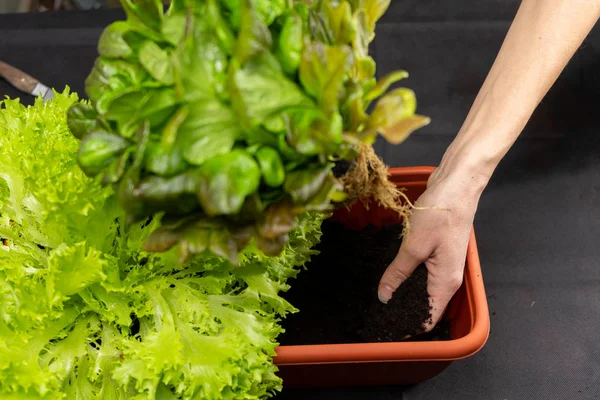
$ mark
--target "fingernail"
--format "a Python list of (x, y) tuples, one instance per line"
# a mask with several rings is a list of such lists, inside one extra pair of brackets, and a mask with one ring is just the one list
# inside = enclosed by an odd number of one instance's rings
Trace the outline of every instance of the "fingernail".
[(388, 285), (384, 284), (379, 287), (378, 294), (379, 301), (385, 304), (389, 303), (388, 302), (391, 298), (393, 294), (393, 289)]

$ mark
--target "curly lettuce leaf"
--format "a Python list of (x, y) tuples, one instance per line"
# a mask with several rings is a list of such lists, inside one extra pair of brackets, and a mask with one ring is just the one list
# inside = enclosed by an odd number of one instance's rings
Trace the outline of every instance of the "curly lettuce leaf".
[[(127, 227), (112, 189), (101, 186), (97, 178), (87, 178), (76, 164), (78, 141), (67, 132), (66, 111), (74, 104), (84, 104), (66, 90), (47, 103), (39, 101), (29, 108), (9, 99), (0, 105), (0, 144), (4, 157), (0, 162), (0, 310), (0, 399), (96, 399), (100, 400), (209, 399), (261, 399), (270, 397), (282, 388), (272, 361), (281, 329), (280, 318), (297, 310), (278, 294), (288, 289), (287, 279), (296, 275), (314, 252), (313, 247), (318, 242), (323, 214), (288, 215), (285, 210), (275, 210), (272, 218), (264, 222), (264, 231), (275, 230), (281, 222), (294, 227), (277, 257), (266, 256), (252, 240), (239, 255), (237, 265), (210, 252), (201, 253), (190, 262), (182, 264), (176, 248), (160, 253), (147, 253), (141, 249), (148, 238), (161, 224), (159, 217)], [(261, 173), (257, 164), (256, 180)]]
[[(0, 223), (0, 236), (13, 240), (20, 239), (45, 247), (55, 248), (64, 243), (71, 244), (85, 240), (101, 249), (110, 244), (112, 228), (106, 221), (117, 216), (116, 208), (106, 215), (103, 208), (111, 206), (106, 202), (113, 192), (96, 181), (91, 181), (79, 167), (73, 156), (79, 149), (79, 142), (71, 134), (66, 122), (66, 110), (78, 101), (77, 94), (57, 93), (53, 101), (44, 103), (39, 98), (33, 107), (26, 107), (17, 100), (6, 100), (1, 103), (0, 124), (0, 180), (9, 193), (4, 195)], [(20, 238), (15, 235), (15, 226), (19, 228)]]

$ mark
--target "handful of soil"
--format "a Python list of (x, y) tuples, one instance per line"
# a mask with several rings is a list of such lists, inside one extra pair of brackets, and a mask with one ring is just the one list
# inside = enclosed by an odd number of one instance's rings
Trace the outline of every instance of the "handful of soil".
[(297, 279), (291, 283), (291, 290), (283, 296), (301, 311), (288, 317), (282, 322), (286, 332), (279, 338), (282, 345), (351, 343), (402, 341), (408, 335), (415, 336), (408, 341), (441, 340), (450, 340), (448, 322), (442, 322), (431, 332), (419, 335), (424, 331), (424, 325), (431, 320), (429, 297), (427, 290), (427, 271), (424, 265), (420, 265), (411, 276), (398, 289), (388, 304), (382, 304), (377, 297), (377, 288), (382, 274), (395, 257), (401, 244), (402, 223), (378, 229), (371, 225), (359, 231), (345, 229), (344, 225), (326, 220), (323, 225), (323, 237), (317, 248), (321, 252), (306, 265), (307, 270), (300, 273)]

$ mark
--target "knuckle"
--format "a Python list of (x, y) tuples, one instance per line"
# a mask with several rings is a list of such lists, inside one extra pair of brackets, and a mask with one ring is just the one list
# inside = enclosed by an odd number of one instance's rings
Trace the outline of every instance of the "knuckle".
[(390, 268), (389, 273), (390, 277), (396, 282), (401, 282), (405, 281), (408, 277), (408, 275), (398, 268)]
[(424, 256), (423, 247), (419, 246), (412, 245), (412, 243), (407, 243), (403, 250), (405, 253), (410, 259), (419, 260), (419, 261), (425, 259), (426, 257)]
[(449, 286), (453, 293), (457, 291), (461, 286), (463, 282), (463, 276), (462, 271), (461, 273), (453, 274), (449, 280)]

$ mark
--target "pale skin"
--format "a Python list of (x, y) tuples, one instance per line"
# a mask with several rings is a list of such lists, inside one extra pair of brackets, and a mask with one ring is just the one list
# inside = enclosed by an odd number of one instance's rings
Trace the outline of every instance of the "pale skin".
[(398, 254), (381, 279), (379, 287), (379, 299), (386, 304), (403, 281), (409, 277), (419, 264), (424, 262), (428, 270), (428, 291), (432, 308), (432, 321), (425, 327), (430, 331), (439, 320), (452, 297), (462, 283), (467, 247), (479, 200), (495, 169), (521, 133), (536, 108), (600, 17), (600, 0), (523, 0), (495, 61), (462, 127), (445, 153), (439, 166), (429, 179), (426, 190), (416, 203), (410, 221), (410, 230), (403, 242)]

